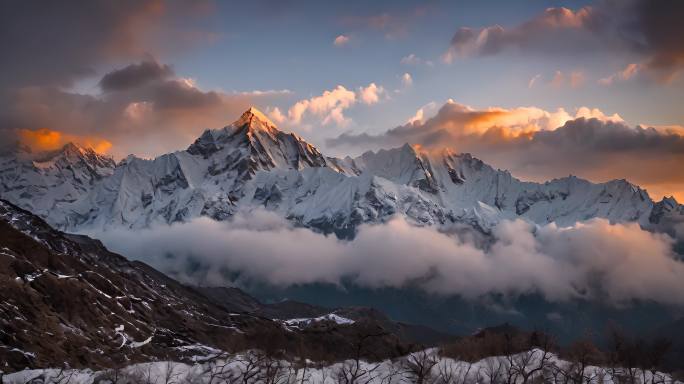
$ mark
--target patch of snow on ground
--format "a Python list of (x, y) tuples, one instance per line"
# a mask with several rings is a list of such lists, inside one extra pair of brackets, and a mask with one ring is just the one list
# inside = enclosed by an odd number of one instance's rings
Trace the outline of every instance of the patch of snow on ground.
[(308, 325), (312, 323), (326, 321), (331, 321), (337, 324), (342, 325), (347, 325), (355, 323), (355, 321), (335, 314), (331, 313), (329, 314), (314, 318), (298, 318), (286, 320), (285, 319), (284, 323), (289, 326)]

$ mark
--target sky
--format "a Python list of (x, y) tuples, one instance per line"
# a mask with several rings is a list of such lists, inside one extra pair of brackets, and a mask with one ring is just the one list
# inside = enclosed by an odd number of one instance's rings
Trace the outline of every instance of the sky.
[(684, 201), (684, 78), (684, 23), (684, 3), (675, 0), (523, 1), (355, 1), (333, 2), (307, 1), (184, 2), (151, 0), (110, 2), (97, 0), (67, 2), (1, 2), (0, 7), (0, 47), (4, 57), (0, 65), (0, 131), (6, 143), (18, 141), (40, 149), (49, 149), (74, 140), (120, 159), (131, 153), (147, 158), (187, 147), (203, 130), (228, 125), (252, 104), (262, 110), (282, 129), (297, 133), (329, 155), (339, 156), (409, 143), (433, 152), (447, 147), (476, 156), (523, 179), (540, 181), (574, 174), (597, 182), (623, 177), (646, 188), (654, 199), (671, 194)]

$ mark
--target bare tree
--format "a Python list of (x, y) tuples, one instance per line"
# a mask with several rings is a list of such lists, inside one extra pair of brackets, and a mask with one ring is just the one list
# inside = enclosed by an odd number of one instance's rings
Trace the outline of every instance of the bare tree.
[(455, 366), (456, 365), (453, 361), (449, 359), (450, 360), (444, 360), (437, 364), (437, 382), (440, 384), (456, 384), (456, 378), (457, 374)]
[[(56, 384), (69, 384), (71, 381), (75, 373), (75, 371), (67, 368), (68, 367), (62, 367), (55, 376), (50, 379), (50, 382)], [(2, 383), (2, 379), (0, 373), (0, 383)]]
[(402, 372), (401, 367), (396, 361), (390, 360), (386, 362), (387, 366), (387, 372), (381, 379), (381, 384), (391, 384), (400, 382), (402, 377), (401, 376)]
[(139, 365), (134, 372), (132, 372), (128, 380), (134, 383), (145, 384), (157, 384), (155, 379), (153, 378), (152, 371), (152, 363), (146, 363), (148, 364)]
[(261, 381), (265, 384), (280, 384), (287, 383), (288, 377), (288, 372), (282, 360), (273, 358), (273, 357), (267, 355), (260, 361), (261, 377)]
[(367, 344), (371, 339), (384, 336), (389, 333), (381, 329), (363, 331), (354, 338), (352, 346), (353, 352), (353, 359), (343, 362), (336, 375), (337, 382), (344, 384), (367, 384), (375, 379), (374, 373), (381, 364), (375, 364), (365, 363), (361, 360), (365, 353), (370, 352)]
[(266, 359), (265, 354), (258, 351), (249, 351), (236, 360), (237, 362), (239, 382), (243, 384), (250, 384), (258, 382), (262, 373), (262, 362)]
[(564, 360), (554, 362), (548, 366), (543, 376), (557, 384), (581, 384), (586, 383), (588, 384), (599, 381), (604, 373), (595, 367), (603, 363), (603, 353), (594, 345), (589, 336), (585, 336), (571, 344), (560, 353)]
[(183, 384), (204, 384), (204, 379), (205, 371), (202, 369), (200, 364), (196, 363), (194, 366), (195, 368), (199, 367), (201, 369), (194, 369), (187, 373), (183, 379)]
[(173, 362), (167, 360), (164, 364), (164, 368), (162, 372), (161, 381), (162, 384), (179, 384), (179, 378), (182, 372), (176, 372), (177, 365)]
[[(662, 338), (658, 338), (649, 343), (644, 343), (641, 350), (642, 351), (641, 366), (642, 372), (648, 371), (650, 374), (651, 384), (663, 384), (671, 380), (670, 376), (658, 370), (661, 366), (666, 356), (672, 345), (670, 341)], [(646, 384), (646, 378), (644, 377), (643, 383)]]
[(473, 364), (470, 362), (461, 362), (457, 363), (450, 359), (441, 361), (436, 365), (437, 369), (437, 382), (440, 384), (468, 384)]
[(415, 384), (429, 384), (434, 381), (434, 377), (432, 373), (432, 369), (438, 362), (437, 357), (425, 350), (409, 355), (404, 362), (404, 369), (405, 377)]
[(98, 384), (103, 382), (107, 382), (115, 384), (119, 383), (123, 376), (126, 376), (122, 371), (120, 364), (115, 364), (113, 368), (107, 370), (99, 374), (93, 378), (93, 384)]
[(371, 365), (366, 366), (361, 360), (357, 359), (348, 360), (343, 363), (337, 373), (336, 378), (338, 383), (345, 384), (368, 384), (376, 378), (373, 374), (379, 366), (379, 364)]
[(610, 349), (608, 355), (608, 360), (610, 367), (610, 372), (613, 382), (632, 384), (637, 384), (638, 367), (638, 353), (632, 342), (624, 333), (617, 329), (611, 329), (609, 335), (609, 341)]
[(205, 363), (202, 375), (208, 377), (207, 384), (229, 383), (230, 384), (238, 382), (239, 377), (236, 372), (232, 369), (231, 364), (235, 361), (228, 353), (223, 353), (212, 357)]
[(507, 344), (511, 344), (506, 348), (510, 351), (506, 355), (508, 365), (507, 384), (516, 383), (520, 378), (522, 384), (527, 384), (531, 378), (541, 374), (545, 367), (547, 367), (552, 356), (550, 350), (552, 347), (552, 340), (548, 335), (536, 332), (533, 332), (530, 336), (529, 342), (525, 343), (525, 347), (530, 349), (516, 353), (511, 353), (516, 349), (514, 339), (512, 335), (507, 338)]
[(499, 357), (492, 357), (485, 359), (484, 366), (482, 371), (483, 375), (487, 378), (490, 384), (503, 384), (504, 373), (508, 370), (504, 367), (506, 366), (506, 362), (503, 358)]
[(303, 345), (300, 340), (296, 353), (297, 351), (296, 356), (294, 356), (287, 370), (287, 378), (286, 382), (290, 384), (303, 384), (308, 382), (310, 378), (310, 373), (308, 372), (309, 366), (309, 360), (306, 358), (305, 349)]

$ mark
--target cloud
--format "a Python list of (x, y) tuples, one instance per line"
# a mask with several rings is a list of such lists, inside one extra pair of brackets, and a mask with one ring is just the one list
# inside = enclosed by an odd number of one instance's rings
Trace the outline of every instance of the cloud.
[[(480, 28), (461, 27), (456, 31), (451, 40), (450, 46), (444, 57), (445, 62), (451, 62), (456, 59), (474, 56), (482, 56), (498, 54), (506, 50), (513, 49), (538, 52), (558, 52), (562, 50), (578, 50), (590, 48), (593, 44), (589, 44), (599, 21), (599, 16), (593, 7), (584, 7), (576, 11), (566, 8), (547, 8), (544, 12), (525, 22), (515, 27), (508, 29), (498, 25)], [(565, 44), (559, 44), (563, 39)]]
[(370, 83), (367, 87), (360, 87), (358, 92), (360, 100), (364, 103), (370, 105), (374, 104), (379, 102), (380, 98), (385, 92), (384, 87), (378, 86), (374, 83)]
[(571, 88), (577, 88), (584, 84), (585, 78), (585, 74), (581, 71), (573, 71), (569, 73), (565, 73), (559, 70), (555, 72), (554, 76), (551, 81), (550, 85), (555, 88), (562, 88), (568, 86)]
[(657, 1), (641, 0), (619, 1), (602, 1), (592, 6), (586, 6), (576, 10), (565, 8), (548, 8), (534, 17), (518, 25), (509, 28), (496, 25), (478, 28), (462, 27), (454, 33), (448, 50), (443, 56), (445, 63), (468, 57), (493, 55), (508, 51), (515, 51), (545, 55), (575, 55), (579, 54), (594, 55), (599, 52), (615, 56), (639, 58), (641, 67), (658, 80), (670, 81), (684, 67), (684, 47), (679, 39), (684, 33), (684, 28), (677, 15), (684, 13), (684, 3), (674, 0)]
[[(196, 132), (208, 128), (203, 124), (223, 124), (260, 97), (233, 95), (198, 90), (188, 79), (176, 77), (171, 67), (153, 60), (152, 56), (169, 54), (212, 41), (213, 32), (207, 29), (208, 23), (198, 23), (211, 9), (209, 2), (202, 0), (190, 3), (168, 2), (153, 0), (111, 2), (96, 0), (62, 4), (31, 1), (0, 3), (0, 21), (3, 31), (0, 35), (0, 51), (12, 60), (5, 60), (0, 76), (0, 136), (12, 135), (37, 145), (38, 141), (26, 139), (32, 135), (45, 138), (59, 135), (60, 139), (54, 142), (73, 141), (102, 150), (110, 143), (112, 155), (122, 156), (134, 151), (146, 157), (176, 149), (192, 141), (185, 132)], [(69, 90), (78, 81), (92, 77), (114, 63), (125, 63), (140, 60), (140, 62), (110, 72), (99, 80), (99, 93), (83, 94)], [(193, 109), (205, 116), (190, 116)], [(182, 128), (182, 124), (202, 125)]]
[(281, 111), (278, 107), (273, 107), (275, 108), (268, 108), (266, 114), (267, 112), (268, 117), (277, 124), (281, 124), (285, 122), (287, 118)]
[[(257, 281), (282, 286), (320, 282), (340, 284), (343, 279), (365, 287), (397, 287), (415, 285), (429, 292), (475, 298), (494, 292), (512, 296), (534, 292), (554, 301), (576, 299), (600, 300), (624, 305), (632, 300), (654, 300), (665, 304), (684, 305), (684, 296), (671, 293), (684, 291), (684, 265), (672, 252), (673, 240), (667, 236), (644, 231), (636, 224), (612, 225), (604, 220), (595, 220), (567, 228), (559, 228), (552, 224), (537, 229), (522, 221), (504, 221), (494, 229), (491, 241), (484, 246), (470, 236), (458, 236), (427, 227), (416, 227), (397, 217), (385, 224), (361, 226), (355, 240), (343, 241), (302, 228), (295, 228), (272, 213), (258, 209), (251, 212), (237, 215), (232, 222), (216, 222), (206, 218), (199, 218), (189, 223), (160, 226), (140, 231), (117, 230), (94, 234), (114, 250), (149, 263), (165, 272), (189, 282), (212, 285)], [(227, 276), (238, 276), (236, 281), (229, 281)]]
[(249, 96), (282, 96), (294, 94), (291, 90), (287, 89), (269, 89), (267, 90), (256, 90), (239, 92), (240, 95)]
[(170, 67), (150, 59), (146, 61), (116, 69), (103, 76), (99, 83), (101, 92), (95, 95), (80, 94), (53, 87), (22, 87), (0, 94), (0, 129), (3, 133), (18, 130), (34, 131), (44, 128), (58, 133), (64, 138), (86, 144), (96, 138), (112, 143), (110, 153), (118, 158), (134, 153), (141, 156), (153, 156), (173, 151), (188, 145), (207, 128), (218, 128), (230, 123), (252, 104), (268, 104), (289, 93), (260, 91), (230, 93), (200, 90), (192, 80), (177, 76)]
[(418, 65), (422, 63), (422, 59), (415, 55), (416, 54), (411, 53), (400, 60), (400, 63), (404, 65)]
[(347, 125), (347, 120), (343, 114), (344, 110), (353, 105), (357, 99), (356, 93), (347, 89), (342, 85), (338, 85), (335, 89), (324, 91), (322, 95), (299, 101), (288, 110), (288, 116), (294, 125), (302, 122), (303, 117), (307, 114), (316, 116), (322, 119), (322, 124), (326, 125), (333, 122), (340, 126)]
[(401, 78), (402, 82), (402, 84), (406, 87), (408, 87), (412, 85), (413, 84), (413, 80), (412, 76), (408, 73), (404, 73)]
[(434, 65), (434, 63), (433, 62), (429, 60), (425, 60), (419, 57), (412, 53), (400, 59), (400, 64), (409, 66), (413, 66), (426, 65), (430, 67)]
[(323, 126), (334, 124), (340, 127), (348, 126), (352, 121), (344, 115), (345, 111), (353, 106), (358, 102), (368, 105), (372, 105), (378, 103), (387, 92), (383, 87), (373, 82), (366, 86), (358, 87), (356, 92), (341, 85), (337, 86), (331, 90), (326, 90), (320, 95), (298, 101), (287, 110), (287, 116), (277, 108), (269, 109), (270, 116), (274, 118), (274, 121), (293, 127), (303, 128), (311, 129), (304, 126), (304, 120), (307, 118), (313, 118), (318, 119)]
[[(81, 77), (94, 74), (99, 66), (113, 60), (127, 60), (139, 58), (147, 54), (166, 52), (171, 46), (178, 47), (198, 43), (197, 37), (203, 35), (204, 30), (193, 24), (193, 20), (205, 14), (206, 5), (204, 1), (189, 3), (168, 3), (157, 0), (127, 1), (111, 3), (103, 0), (71, 2), (67, 4), (34, 1), (4, 2), (0, 5), (0, 23), (3, 27), (3, 32), (0, 36), (0, 52), (13, 59), (4, 61), (0, 75), (0, 87), (49, 86), (68, 86)], [(189, 36), (196, 37), (189, 42)]]
[(436, 116), (428, 120), (424, 124), (412, 123), (392, 129), (383, 134), (374, 136), (362, 134), (358, 136), (344, 134), (327, 142), (331, 146), (342, 146), (347, 145), (356, 146), (364, 143), (368, 145), (399, 146), (405, 143), (420, 144), (426, 147), (444, 147), (456, 144), (459, 140), (470, 136), (482, 138), (491, 136), (495, 133), (506, 138), (527, 137), (534, 132), (555, 129), (561, 126), (566, 122), (577, 117), (595, 117), (607, 120), (621, 121), (620, 115), (607, 116), (597, 109), (580, 108), (573, 116), (562, 108), (552, 112), (534, 107), (521, 107), (509, 109), (493, 107), (482, 110), (477, 110), (465, 105), (450, 100), (441, 107)]
[(541, 74), (537, 74), (531, 78), (528, 83), (528, 89), (529, 89), (533, 88), (536, 82), (541, 78)]
[(414, 115), (407, 120), (406, 124), (423, 123), (426, 116), (425, 115), (429, 113), (434, 113), (437, 109), (437, 103), (431, 102), (418, 109)]
[(141, 62), (137, 64), (132, 64), (120, 69), (108, 73), (100, 80), (99, 85), (104, 92), (118, 91), (140, 86), (152, 81), (158, 81), (172, 76), (174, 73), (170, 66), (161, 64), (154, 60), (150, 60)]
[(434, 117), (426, 120), (422, 117), (378, 135), (345, 133), (327, 142), (328, 146), (351, 148), (356, 150), (395, 147), (406, 143), (419, 144), (428, 150), (436, 151), (447, 147), (459, 152), (469, 152), (496, 167), (509, 170), (516, 176), (527, 180), (542, 181), (571, 174), (597, 181), (628, 177), (630, 181), (645, 187), (656, 200), (665, 194), (684, 198), (684, 170), (678, 164), (684, 163), (684, 134), (675, 127), (633, 127), (626, 125), (618, 114), (606, 115), (600, 110), (583, 107), (571, 114), (563, 109), (549, 112), (535, 107), (474, 109), (451, 101), (444, 105)]
[(333, 44), (336, 46), (343, 46), (348, 44), (350, 40), (350, 39), (348, 36), (344, 35), (339, 35), (334, 39)]
[(613, 84), (617, 82), (622, 82), (627, 81), (635, 77), (640, 71), (642, 67), (640, 64), (634, 63), (630, 63), (623, 69), (619, 71), (604, 78), (599, 79), (598, 83), (602, 85), (609, 85)]
[(112, 146), (112, 143), (105, 139), (94, 137), (71, 135), (45, 128), (34, 130), (22, 129), (12, 132), (20, 143), (27, 146), (33, 150), (38, 151), (49, 151), (59, 149), (68, 143), (76, 143), (82, 146), (93, 148), (96, 152), (104, 154), (108, 152)]

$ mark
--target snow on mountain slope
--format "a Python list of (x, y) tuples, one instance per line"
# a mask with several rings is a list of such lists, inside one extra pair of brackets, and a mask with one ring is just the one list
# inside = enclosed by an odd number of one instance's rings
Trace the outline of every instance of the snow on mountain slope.
[(615, 222), (636, 221), (646, 224), (653, 204), (646, 192), (624, 180), (615, 180), (605, 183), (595, 184), (573, 176), (553, 180), (542, 184), (529, 182), (523, 182), (515, 178), (507, 171), (496, 170), (468, 154), (458, 155), (445, 151), (439, 162), (432, 167), (435, 178), (439, 181), (439, 193), (443, 204), (457, 212), (461, 209), (466, 215), (474, 207), (479, 208), (481, 203), (493, 208), (497, 214), (510, 218), (521, 216), (539, 224), (555, 222), (562, 226), (597, 217), (605, 218)]
[[(422, 153), (407, 144), (399, 148), (366, 153), (356, 158), (332, 158), (323, 156), (317, 149), (296, 135), (281, 131), (258, 110), (251, 108), (232, 124), (221, 129), (205, 131), (188, 149), (147, 160), (130, 156), (115, 167), (105, 159), (85, 157), (92, 162), (77, 162), (79, 171), (65, 174), (58, 161), (28, 163), (9, 157), (3, 157), (2, 196), (37, 213), (59, 228), (69, 230), (101, 229), (111, 227), (144, 228), (156, 223), (183, 222), (199, 216), (208, 216), (218, 220), (227, 220), (238, 210), (265, 207), (298, 224), (346, 237), (353, 236), (355, 228), (362, 223), (380, 223), (399, 213), (418, 225), (467, 223), (486, 232), (502, 219), (523, 218), (538, 224), (555, 222), (562, 226), (597, 217), (606, 218), (614, 222), (636, 221), (647, 227), (681, 221), (684, 211), (675, 200), (654, 204), (645, 191), (624, 180), (595, 184), (572, 176), (541, 183), (523, 182), (513, 177), (509, 172), (495, 169), (468, 154), (456, 154), (448, 150), (438, 153)], [(59, 171), (60, 183), (43, 181)], [(57, 169), (41, 179), (32, 175), (44, 174), (47, 170)]]
[(96, 182), (111, 175), (115, 167), (115, 163), (111, 158), (101, 155), (90, 149), (82, 148), (74, 144), (67, 144), (61, 149), (54, 151), (33, 153), (29, 148), (20, 146), (0, 155), (0, 195), (4, 198), (13, 202), (43, 217), (50, 217), (54, 215), (59, 215), (62, 204), (73, 202), (88, 194)]

